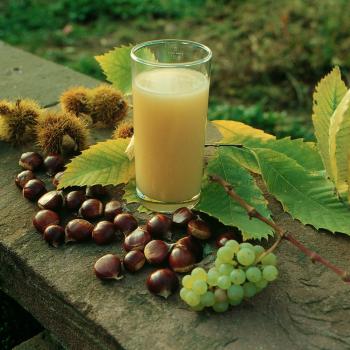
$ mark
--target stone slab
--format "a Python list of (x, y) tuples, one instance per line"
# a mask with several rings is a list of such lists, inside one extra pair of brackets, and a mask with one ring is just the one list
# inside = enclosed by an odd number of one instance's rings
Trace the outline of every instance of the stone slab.
[(47, 331), (43, 331), (35, 336), (20, 344), (14, 347), (13, 350), (64, 350), (64, 349), (51, 334)]
[[(286, 350), (301, 349), (305, 350), (326, 349), (344, 350), (350, 348), (350, 288), (322, 266), (313, 264), (288, 243), (281, 244), (278, 252), (280, 263), (280, 278), (262, 293), (253, 299), (223, 314), (210, 312), (196, 313), (188, 310), (176, 294), (166, 301), (149, 294), (144, 286), (146, 277), (151, 270), (147, 268), (118, 282), (104, 283), (96, 279), (92, 272), (94, 260), (108, 252), (123, 253), (118, 242), (105, 247), (96, 246), (92, 243), (69, 245), (56, 249), (48, 247), (31, 225), (31, 220), (37, 209), (35, 205), (24, 200), (13, 182), (14, 177), (19, 170), (18, 159), (23, 149), (14, 149), (4, 143), (0, 143), (0, 288), (13, 297), (70, 349), (185, 349)], [(304, 226), (283, 212), (278, 202), (268, 197), (270, 207), (277, 223), (295, 234), (304, 243), (342, 267), (350, 268), (350, 238), (343, 235), (334, 235), (324, 232), (316, 232), (313, 228)]]
[(37, 100), (41, 105), (46, 106), (56, 104), (62, 91), (70, 87), (78, 85), (83, 85), (89, 87), (93, 87), (102, 82), (77, 72), (75, 72), (64, 66), (45, 60), (19, 49), (10, 46), (0, 41), (0, 98), (16, 99), (25, 97)]

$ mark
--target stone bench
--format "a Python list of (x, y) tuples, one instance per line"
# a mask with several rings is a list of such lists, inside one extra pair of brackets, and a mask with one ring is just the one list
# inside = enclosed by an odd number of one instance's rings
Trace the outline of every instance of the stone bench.
[[(0, 288), (16, 300), (27, 310), (68, 349), (234, 349), (242, 350), (259, 349), (350, 349), (350, 288), (323, 266), (313, 264), (288, 243), (281, 244), (278, 253), (280, 264), (280, 278), (261, 294), (224, 314), (217, 314), (210, 312), (197, 313), (189, 311), (176, 295), (166, 301), (148, 293), (145, 287), (145, 278), (151, 269), (147, 268), (134, 275), (128, 275), (121, 281), (106, 283), (97, 280), (92, 271), (94, 260), (108, 252), (121, 253), (120, 243), (103, 247), (92, 244), (69, 245), (56, 249), (48, 247), (32, 226), (31, 221), (37, 207), (23, 199), (13, 180), (19, 170), (18, 159), (22, 151), (0, 142)], [(37, 99), (43, 106), (51, 106), (57, 103), (58, 97), (63, 90), (73, 85), (94, 86), (100, 82), (60, 66), (46, 61), (0, 42), (0, 98), (14, 99), (21, 96)], [(350, 266), (350, 238), (342, 235), (334, 235), (303, 226), (281, 210), (281, 206), (272, 198), (268, 197), (275, 221), (295, 234), (302, 242), (346, 269)]]

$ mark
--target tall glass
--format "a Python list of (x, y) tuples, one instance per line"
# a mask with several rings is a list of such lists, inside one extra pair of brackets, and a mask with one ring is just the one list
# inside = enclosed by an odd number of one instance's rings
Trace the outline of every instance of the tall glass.
[(136, 179), (137, 194), (142, 200), (144, 205), (153, 211), (169, 212), (183, 206), (191, 207), (196, 204), (200, 196), (207, 114), (210, 76), (210, 65), (212, 54), (210, 49), (202, 44), (185, 40), (166, 39), (146, 42), (135, 46), (131, 51), (132, 65), (132, 81)]

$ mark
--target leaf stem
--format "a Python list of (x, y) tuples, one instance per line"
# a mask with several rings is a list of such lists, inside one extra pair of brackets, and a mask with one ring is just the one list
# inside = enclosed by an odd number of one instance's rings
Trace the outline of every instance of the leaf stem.
[(265, 223), (271, 227), (277, 233), (278, 237), (272, 246), (264, 253), (259, 257), (259, 261), (266, 255), (276, 249), (283, 239), (287, 240), (307, 256), (311, 259), (312, 262), (318, 262), (325, 266), (331, 270), (335, 273), (345, 282), (350, 283), (350, 274), (346, 271), (335, 265), (323, 257), (308, 248), (291, 234), (279, 226), (271, 220), (261, 215), (255, 208), (250, 205), (241, 197), (237, 194), (232, 185), (219, 176), (214, 174), (208, 176), (209, 180), (217, 183), (223, 187), (227, 194), (237, 202), (247, 213), (250, 219), (255, 218)]

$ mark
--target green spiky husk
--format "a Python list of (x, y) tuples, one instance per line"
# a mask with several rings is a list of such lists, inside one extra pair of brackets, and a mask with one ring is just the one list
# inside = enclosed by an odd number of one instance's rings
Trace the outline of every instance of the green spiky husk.
[(122, 138), (130, 138), (133, 136), (134, 132), (133, 124), (131, 122), (125, 121), (126, 122), (121, 122), (117, 127), (113, 133), (112, 137), (113, 139)]
[(91, 89), (86, 88), (81, 86), (76, 86), (78, 87), (73, 87), (67, 90), (61, 95), (60, 100), (61, 105), (64, 112), (73, 114), (78, 117), (89, 113), (89, 102), (91, 93)]
[(72, 151), (76, 152), (85, 149), (87, 146), (89, 131), (84, 121), (73, 115), (65, 112), (48, 111), (42, 114), (39, 119), (39, 122), (36, 128), (37, 140), (38, 144), (45, 154), (56, 153), (65, 153), (68, 151)]
[(92, 90), (92, 95), (90, 101), (89, 108), (91, 117), (94, 123), (98, 125), (107, 126), (111, 127), (115, 125), (122, 120), (123, 120), (127, 113), (128, 105), (121, 92), (108, 85), (101, 85)]
[(0, 101), (0, 139), (16, 146), (28, 143), (30, 141), (35, 143), (35, 130), (41, 110), (40, 106), (34, 101), (30, 99), (22, 99), (13, 103), (6, 101)]

